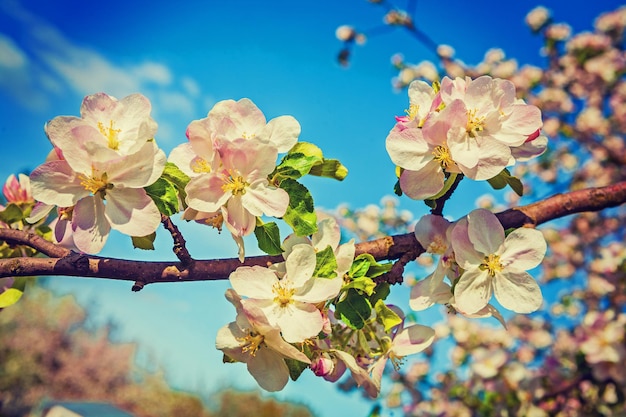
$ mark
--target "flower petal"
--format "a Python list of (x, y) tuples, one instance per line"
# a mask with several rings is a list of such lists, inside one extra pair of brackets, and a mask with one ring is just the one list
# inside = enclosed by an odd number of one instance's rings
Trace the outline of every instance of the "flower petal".
[(464, 314), (472, 314), (484, 308), (488, 303), (492, 295), (492, 279), (487, 272), (477, 268), (470, 270), (466, 270), (461, 276), (454, 289), (455, 303), (458, 310)]
[(278, 278), (274, 272), (267, 268), (259, 266), (254, 266), (250, 267), (238, 267), (235, 271), (230, 274), (229, 278), (231, 285), (237, 294), (248, 297), (262, 299), (271, 299), (275, 296), (272, 291), (273, 286), (278, 282)]
[(106, 199), (105, 214), (112, 228), (130, 236), (146, 236), (154, 232), (159, 226), (161, 219), (161, 215), (155, 203), (147, 194), (144, 189), (138, 188), (115, 188), (107, 192)]
[(431, 328), (423, 325), (415, 324), (404, 329), (393, 338), (392, 351), (398, 356), (405, 356), (417, 353), (422, 351), (431, 345), (434, 339), (435, 331)]
[(533, 312), (539, 309), (543, 301), (541, 290), (533, 277), (525, 271), (510, 271), (506, 270), (501, 273), (497, 274), (493, 282), (495, 296), (499, 303), (504, 307), (515, 312), (524, 314)]
[(102, 199), (98, 197), (90, 196), (79, 200), (74, 208), (72, 216), (72, 227), (74, 242), (77, 248), (84, 252), (92, 254), (100, 252), (107, 240), (110, 230), (110, 226), (104, 214), (105, 208)]
[(518, 228), (512, 232), (506, 237), (500, 259), (505, 268), (509, 265), (513, 266), (518, 270), (529, 270), (539, 265), (543, 260), (547, 249), (547, 245), (542, 233), (538, 230), (527, 228)]
[(468, 236), (477, 251), (486, 255), (497, 253), (504, 240), (504, 230), (501, 224), (495, 215), (488, 210), (484, 209), (476, 209), (468, 214)]

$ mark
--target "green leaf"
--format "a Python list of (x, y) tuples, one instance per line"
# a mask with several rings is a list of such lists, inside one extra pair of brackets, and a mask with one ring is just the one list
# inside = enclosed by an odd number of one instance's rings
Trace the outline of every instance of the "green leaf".
[(354, 279), (359, 278), (365, 276), (370, 267), (370, 263), (368, 259), (359, 256), (354, 260), (348, 273), (348, 276)]
[(271, 222), (260, 225), (257, 225), (254, 231), (254, 233), (257, 239), (259, 249), (270, 255), (278, 255), (284, 252), (283, 248), (281, 246), (280, 232), (276, 222)]
[(275, 179), (276, 182), (279, 183), (286, 178), (297, 179), (307, 174), (316, 163), (320, 163), (322, 159), (316, 156), (308, 156), (302, 153), (290, 153), (285, 155), (270, 177)]
[[(285, 360), (289, 370), (290, 378), (294, 381), (296, 381), (305, 369), (306, 369), (310, 366), (308, 364), (295, 359), (289, 358), (285, 358)], [(311, 351), (309, 346), (303, 343), (302, 347), (303, 353), (308, 357), (312, 357)]]
[(146, 250), (154, 250), (154, 241), (156, 237), (156, 231), (151, 234), (146, 236), (141, 237), (131, 236), (133, 247), (136, 248)]
[(509, 185), (511, 188), (517, 195), (522, 196), (523, 194), (523, 185), (521, 181), (516, 177), (511, 175), (509, 171), (506, 168), (497, 175), (492, 178), (487, 180), (492, 187), (497, 190), (501, 189)]
[(376, 284), (371, 278), (363, 276), (355, 279), (351, 282), (343, 287), (343, 289), (347, 289), (352, 288), (360, 292), (360, 293), (364, 293), (370, 296), (374, 293), (374, 289), (376, 288)]
[(403, 194), (403, 193), (401, 189), (399, 179), (394, 185), (393, 190), (395, 195), (396, 194), (398, 196), (402, 196)]
[(376, 287), (374, 294), (370, 297), (370, 303), (374, 304), (374, 305), (380, 300), (385, 300), (390, 293), (390, 284), (386, 283), (379, 283)]
[(316, 264), (313, 276), (323, 278), (333, 278), (337, 276), (336, 269), (337, 271), (338, 266), (334, 252), (331, 246), (329, 244), (325, 249), (316, 252)]
[(309, 174), (316, 176), (331, 178), (341, 181), (347, 176), (348, 172), (347, 168), (339, 161), (335, 159), (326, 159), (321, 162), (315, 165), (311, 168)]
[(307, 236), (317, 232), (317, 218), (314, 209), (313, 199), (308, 189), (303, 185), (292, 179), (286, 179), (280, 183), (280, 187), (288, 193), (290, 198), (289, 205), (283, 218), (284, 221), (292, 227), (297, 236)]
[(159, 178), (155, 183), (144, 188), (149, 196), (152, 198), (161, 213), (167, 216), (171, 216), (179, 211), (179, 202), (176, 188), (173, 183), (163, 178)]
[(186, 208), (185, 200), (186, 196), (185, 188), (190, 180), (189, 176), (188, 176), (183, 172), (173, 163), (167, 162), (161, 177), (165, 179), (174, 185), (180, 197), (180, 200), (183, 204), (184, 208)]
[(23, 296), (23, 292), (15, 288), (10, 288), (0, 293), (0, 309), (5, 308), (14, 304)]
[(377, 315), (376, 320), (383, 325), (386, 332), (389, 332), (393, 328), (402, 323), (402, 319), (392, 310), (385, 304), (383, 300), (378, 300), (374, 306)]
[(7, 224), (11, 224), (23, 220), (24, 214), (21, 208), (13, 203), (11, 203), (6, 206), (4, 210), (0, 211), (0, 221), (1, 221)]
[(354, 262), (358, 262), (363, 259), (367, 260), (369, 266), (366, 275), (367, 277), (374, 278), (383, 274), (387, 272), (392, 269), (393, 263), (388, 263), (382, 264), (378, 263), (372, 255), (367, 253), (365, 253), (356, 257)]
[(300, 153), (307, 156), (315, 157), (320, 160), (323, 159), (323, 154), (321, 149), (317, 146), (311, 143), (307, 142), (297, 142), (288, 152), (288, 154), (296, 153)]
[(337, 303), (335, 311), (335, 316), (340, 319), (350, 327), (357, 330), (363, 328), (366, 322), (370, 318), (372, 308), (370, 303), (366, 297), (359, 294), (355, 289), (349, 289), (344, 299)]

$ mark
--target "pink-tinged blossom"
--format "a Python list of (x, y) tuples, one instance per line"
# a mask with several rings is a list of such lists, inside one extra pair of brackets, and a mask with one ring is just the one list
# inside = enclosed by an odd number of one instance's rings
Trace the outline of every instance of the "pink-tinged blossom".
[(2, 190), (5, 197), (8, 203), (19, 204), (17, 205), (28, 203), (35, 203), (31, 193), (30, 178), (24, 174), (18, 174), (17, 178), (13, 173), (7, 179)]
[(408, 89), (409, 103), (410, 103), (405, 116), (396, 116), (396, 120), (401, 127), (407, 127), (421, 128), (429, 114), (436, 109), (440, 102), (439, 96), (435, 92), (431, 85), (421, 80), (416, 80), (411, 82)]
[[(231, 141), (220, 142), (219, 148), (222, 164), (219, 168), (192, 178), (186, 187), (188, 206), (201, 212), (212, 213), (221, 210), (226, 226), (235, 238), (240, 238), (250, 234), (255, 230), (257, 216), (265, 215), (279, 217), (284, 215), (289, 203), (289, 195), (284, 190), (270, 185), (267, 177), (274, 169), (278, 153), (275, 147), (257, 141), (239, 139)], [(243, 253), (240, 249), (240, 259), (243, 259)]]
[(405, 328), (399, 327), (393, 338), (384, 337), (382, 346), (384, 351), (381, 355), (370, 367), (369, 371), (372, 376), (372, 380), (376, 387), (380, 390), (382, 377), (387, 361), (391, 360), (395, 369), (399, 368), (405, 356), (421, 352), (430, 346), (434, 340), (435, 332), (432, 328), (422, 325), (416, 324)]
[(46, 133), (53, 145), (61, 151), (64, 158), (73, 166), (76, 159), (84, 158), (84, 151), (88, 150), (91, 155), (101, 160), (112, 159), (133, 154), (143, 149), (146, 142), (153, 140), (157, 130), (157, 123), (150, 117), (151, 103), (147, 98), (140, 94), (133, 94), (119, 100), (104, 93), (98, 93), (85, 97), (80, 109), (81, 117), (67, 116), (59, 116), (47, 123), (45, 127)]
[(402, 169), (399, 179), (400, 186), (404, 194), (413, 199), (426, 199), (438, 193), (444, 187), (445, 172), (452, 173), (460, 172), (452, 158), (447, 142), (447, 130), (450, 126), (444, 123), (440, 123), (433, 127), (429, 135), (425, 135), (423, 129), (415, 128), (401, 128), (395, 127), (388, 135), (386, 141), (386, 149), (392, 161)]
[(269, 324), (262, 311), (256, 307), (250, 306), (244, 310), (240, 297), (230, 288), (226, 293), (226, 297), (237, 309), (237, 320), (221, 328), (218, 332), (216, 339), (216, 348), (223, 351), (225, 355), (237, 361), (246, 363), (247, 369), (261, 387), (268, 391), (279, 391), (286, 385), (289, 379), (289, 370), (285, 362), (286, 357), (310, 364), (310, 360), (296, 348), (286, 342), (281, 336), (279, 328)]
[(302, 129), (296, 119), (291, 116), (279, 116), (267, 122), (265, 116), (251, 100), (244, 98), (238, 101), (230, 100), (224, 100), (217, 103), (209, 112), (206, 118), (194, 121), (188, 126), (187, 136), (191, 144), (198, 155), (208, 160), (208, 156), (212, 153), (212, 147), (216, 140), (233, 141), (239, 139), (253, 140), (276, 147), (279, 153), (286, 152), (294, 146)]
[[(71, 211), (71, 220), (74, 242), (79, 249), (87, 253), (97, 253), (102, 249), (112, 228), (130, 236), (144, 236), (154, 232), (160, 223), (160, 214), (155, 204), (143, 188), (151, 184), (160, 176), (165, 164), (165, 154), (156, 148), (153, 142), (146, 142), (137, 153), (111, 160), (92, 157), (86, 149), (75, 148), (73, 155), (78, 156), (81, 149), (82, 158), (73, 158), (71, 166), (69, 160), (55, 160), (44, 163), (35, 169), (30, 175), (33, 195), (37, 201), (63, 208), (74, 207)], [(64, 157), (69, 154), (62, 149)]]
[[(341, 235), (341, 229), (334, 218), (326, 218), (318, 223), (318, 229), (310, 238), (305, 236), (298, 236), (294, 234), (289, 235), (283, 242), (284, 251), (283, 256), (286, 260), (293, 249), (297, 244), (307, 244), (312, 246), (316, 252), (325, 250), (329, 245), (334, 253), (337, 264), (336, 275), (341, 277), (349, 271), (355, 256), (355, 245), (353, 239), (346, 243), (340, 245)], [(284, 271), (284, 263), (273, 265), (277, 270)]]
[(547, 248), (542, 233), (534, 229), (524, 228), (516, 229), (505, 238), (504, 229), (494, 214), (484, 209), (478, 209), (471, 212), (466, 219), (460, 220), (452, 231), (452, 241), (456, 262), (465, 270), (456, 284), (454, 291), (456, 309), (465, 314), (472, 314), (484, 308), (488, 304), (493, 292), (498, 301), (503, 307), (519, 313), (528, 313), (538, 310), (543, 300), (540, 288), (532, 276), (525, 271), (540, 265)]
[(339, 276), (334, 278), (320, 278), (313, 276), (316, 265), (316, 257), (314, 248), (306, 243), (294, 246), (286, 261), (286, 273), (281, 279), (274, 270), (258, 266), (237, 268), (230, 276), (230, 281), (233, 288), (238, 294), (249, 298), (242, 300), (243, 309), (255, 307), (261, 309), (271, 324), (279, 327), (285, 340), (291, 343), (302, 342), (307, 339), (317, 336), (323, 328), (325, 320), (316, 304), (324, 302), (337, 296), (343, 284), (343, 278)]
[[(368, 371), (359, 365), (354, 357), (348, 353), (344, 351), (332, 349), (329, 353), (341, 361), (344, 366), (337, 364), (335, 366), (335, 370), (340, 369), (342, 374), (344, 372), (346, 367), (349, 369), (354, 380), (359, 387), (363, 388), (368, 395), (372, 398), (376, 398), (380, 391), (380, 384), (376, 384), (369, 375)], [(335, 378), (338, 379), (341, 375)]]
[(429, 118), (424, 125), (424, 137), (431, 136), (432, 126), (438, 123), (447, 123), (451, 126), (447, 131), (447, 143), (452, 159), (464, 174), (472, 179), (481, 180), (492, 178), (509, 165), (515, 162), (510, 149), (520, 146), (542, 126), (541, 113), (539, 109), (516, 98), (514, 84), (507, 80), (493, 79), (487, 75), (474, 80), (458, 78), (454, 80), (446, 77), (442, 80), (440, 94), (445, 108), (434, 117)]

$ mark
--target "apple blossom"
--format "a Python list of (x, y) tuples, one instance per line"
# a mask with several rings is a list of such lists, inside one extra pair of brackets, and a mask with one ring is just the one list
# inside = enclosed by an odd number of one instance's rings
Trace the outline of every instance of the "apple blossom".
[(295, 245), (286, 260), (286, 274), (281, 279), (274, 270), (258, 266), (248, 267), (239, 267), (229, 277), (233, 290), (242, 296), (250, 297), (241, 301), (244, 309), (251, 307), (259, 308), (267, 317), (269, 323), (279, 327), (285, 340), (291, 343), (302, 342), (309, 338), (317, 336), (324, 326), (324, 318), (316, 304), (333, 298), (337, 296), (343, 284), (343, 278), (339, 276), (334, 278), (320, 278), (313, 276), (316, 265), (316, 257), (314, 248), (307, 244)]
[(240, 260), (244, 257), (242, 237), (250, 234), (255, 230), (257, 216), (264, 215), (280, 217), (284, 215), (289, 204), (289, 195), (282, 189), (270, 185), (267, 177), (274, 169), (278, 152), (275, 147), (255, 140), (238, 139), (231, 141), (220, 141), (219, 149), (222, 165), (208, 172), (191, 178), (186, 188), (188, 206), (200, 212), (211, 213), (221, 212), (227, 227), (234, 237), (240, 241)]
[(528, 313), (537, 310), (542, 302), (541, 291), (537, 283), (526, 270), (534, 268), (542, 261), (546, 251), (546, 243), (540, 231), (527, 228), (516, 229), (505, 238), (504, 229), (494, 214), (484, 209), (478, 209), (471, 212), (466, 219), (460, 220), (452, 231), (452, 244), (455, 254), (456, 261), (464, 271), (455, 286), (454, 291), (456, 308), (463, 313), (472, 314), (484, 308), (488, 303), (493, 292), (503, 307), (519, 313)]
[(24, 174), (18, 174), (18, 178), (12, 173), (7, 179), (2, 189), (3, 194), (8, 203), (18, 204), (18, 205), (26, 203), (35, 203), (31, 193), (30, 178)]
[(238, 101), (230, 100), (224, 100), (217, 103), (209, 112), (206, 118), (194, 121), (187, 127), (187, 136), (192, 146), (198, 155), (211, 162), (208, 156), (213, 152), (215, 140), (232, 141), (239, 139), (253, 140), (276, 147), (279, 152), (287, 152), (297, 142), (301, 127), (295, 118), (286, 115), (275, 118), (266, 123), (266, 117), (250, 99), (244, 98)]
[[(155, 204), (143, 188), (153, 183), (160, 175), (165, 164), (165, 154), (156, 148), (153, 142), (146, 142), (137, 153), (110, 160), (94, 157), (84, 148), (76, 147), (71, 160), (59, 160), (46, 162), (35, 169), (30, 175), (33, 195), (38, 201), (63, 208), (74, 207), (71, 211), (71, 220), (74, 242), (79, 249), (88, 253), (97, 253), (102, 249), (112, 228), (130, 236), (144, 236), (154, 232), (160, 223), (160, 214)], [(66, 157), (69, 153), (61, 149)]]
[(150, 117), (151, 105), (148, 99), (140, 94), (133, 94), (119, 100), (104, 93), (98, 93), (84, 97), (80, 111), (82, 117), (66, 116), (58, 116), (46, 124), (45, 129), (49, 139), (54, 146), (63, 152), (64, 158), (70, 160), (83, 157), (86, 148), (93, 158), (110, 159), (133, 154), (141, 150), (148, 141), (153, 141), (157, 128), (156, 122)]
[(385, 365), (389, 359), (397, 370), (405, 356), (421, 352), (430, 346), (434, 340), (435, 332), (431, 327), (415, 324), (405, 328), (399, 327), (391, 340), (388, 336), (383, 337), (383, 345), (382, 343), (383, 352), (380, 356), (370, 367), (369, 371), (372, 376), (372, 380), (376, 387), (380, 388), (381, 380)]
[(254, 306), (249, 306), (244, 309), (241, 302), (241, 298), (230, 288), (226, 293), (226, 297), (235, 307), (237, 311), (237, 320), (221, 328), (218, 332), (216, 339), (216, 348), (223, 351), (225, 355), (237, 361), (246, 363), (248, 370), (261, 387), (269, 391), (279, 391), (285, 386), (289, 378), (289, 370), (284, 359), (289, 358), (310, 364), (310, 360), (300, 351), (283, 340), (278, 327), (270, 325), (261, 310)]

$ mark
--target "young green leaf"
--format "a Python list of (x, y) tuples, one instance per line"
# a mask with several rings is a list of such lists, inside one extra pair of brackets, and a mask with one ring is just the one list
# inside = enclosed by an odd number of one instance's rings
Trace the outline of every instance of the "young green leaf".
[(283, 248), (281, 246), (280, 232), (276, 222), (271, 222), (260, 225), (257, 225), (254, 231), (254, 233), (257, 239), (259, 249), (270, 255), (278, 255), (284, 252)]
[(344, 299), (337, 303), (335, 311), (335, 316), (340, 319), (350, 327), (357, 330), (363, 328), (366, 322), (370, 318), (372, 307), (368, 300), (365, 296), (361, 295), (354, 289), (349, 289)]
[(149, 235), (141, 237), (132, 236), (131, 239), (132, 239), (133, 247), (136, 248), (146, 250), (154, 250), (154, 241), (156, 237), (156, 232), (154, 232)]
[(144, 188), (148, 194), (152, 199), (161, 213), (170, 216), (178, 212), (179, 202), (175, 185), (162, 177), (153, 184)]
[(393, 328), (402, 323), (402, 318), (399, 316), (385, 304), (383, 300), (378, 300), (374, 306), (377, 315), (376, 318), (377, 321), (384, 326), (385, 331), (388, 332)]
[(331, 178), (341, 181), (347, 176), (348, 172), (347, 168), (339, 161), (335, 159), (325, 159), (311, 168), (309, 174), (316, 176)]
[(292, 179), (287, 179), (281, 182), (280, 187), (288, 193), (290, 198), (289, 205), (283, 219), (286, 223), (290, 225), (294, 231), (298, 236), (307, 236), (317, 232), (317, 218), (314, 209), (313, 199), (308, 189), (303, 185)]
[(334, 252), (331, 246), (329, 244), (325, 249), (316, 252), (316, 264), (313, 276), (323, 278), (333, 278), (337, 276), (336, 270), (338, 266)]

